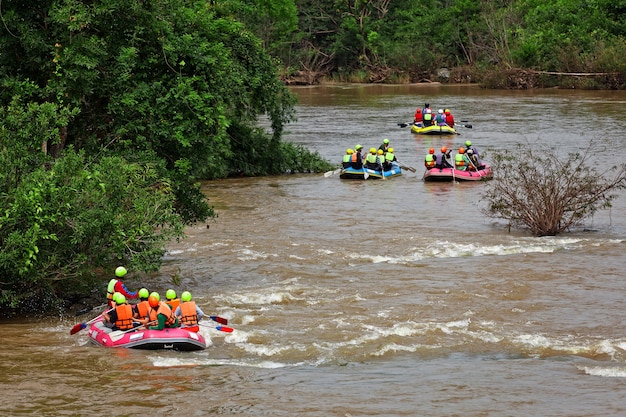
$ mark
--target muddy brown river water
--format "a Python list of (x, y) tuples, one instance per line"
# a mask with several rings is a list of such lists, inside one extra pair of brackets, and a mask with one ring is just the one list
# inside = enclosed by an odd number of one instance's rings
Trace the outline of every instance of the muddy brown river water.
[[(434, 184), (422, 182), (423, 157), (429, 147), (457, 147), (469, 139), (488, 157), (491, 150), (540, 141), (566, 152), (584, 148), (591, 137), (606, 143), (606, 153), (598, 156), (598, 163), (617, 164), (626, 161), (626, 93), (570, 90), (494, 91), (464, 86), (338, 86), (294, 88), (299, 98), (298, 121), (288, 126), (285, 139), (301, 144), (338, 163), (346, 148), (377, 146), (388, 137), (400, 162), (418, 170), (386, 181), (346, 181), (316, 173), (264, 178), (243, 178), (207, 182), (202, 185), (220, 217), (213, 222), (188, 228), (188, 239), (170, 245), (163, 270), (154, 276), (137, 276), (126, 283), (134, 288), (145, 283), (162, 292), (171, 286), (180, 292), (189, 289), (205, 312), (228, 318), (233, 334), (203, 329), (211, 344), (205, 351), (188, 353), (105, 349), (90, 344), (86, 332), (69, 335), (72, 325), (93, 316), (3, 322), (0, 355), (2, 416), (240, 415), (253, 416), (626, 416), (626, 311), (625, 302), (626, 195), (620, 194), (611, 210), (598, 213), (583, 228), (556, 237), (534, 238), (494, 222), (481, 214), (483, 184)], [(411, 121), (415, 109), (427, 100), (433, 108), (449, 107), (458, 121), (466, 119), (472, 128), (459, 128), (460, 137), (419, 137), (397, 124)], [(171, 283), (175, 273), (182, 278), (178, 287)]]

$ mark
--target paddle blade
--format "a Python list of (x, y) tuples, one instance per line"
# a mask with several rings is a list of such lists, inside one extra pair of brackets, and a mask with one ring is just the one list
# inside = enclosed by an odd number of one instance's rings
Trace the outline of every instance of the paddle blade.
[(324, 177), (327, 177), (325, 178), (332, 176), (334, 173), (334, 171), (329, 171), (325, 173), (324, 172)]
[(229, 327), (225, 326), (218, 326), (215, 328), (219, 331), (228, 332), (233, 332), (233, 329)]
[(78, 323), (71, 328), (70, 333), (72, 335), (76, 333), (85, 328), (86, 328), (86, 324), (84, 322), (82, 323)]
[(228, 324), (228, 320), (225, 318), (217, 316), (210, 316), (210, 318), (214, 321), (224, 325)]

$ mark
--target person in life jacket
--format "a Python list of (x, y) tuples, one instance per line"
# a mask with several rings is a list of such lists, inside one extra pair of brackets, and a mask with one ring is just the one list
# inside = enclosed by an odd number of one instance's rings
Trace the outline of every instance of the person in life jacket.
[(384, 139), (382, 144), (380, 145), (378, 149), (381, 150), (383, 150), (383, 153), (385, 153), (388, 151), (389, 145), (389, 139)]
[(444, 113), (446, 117), (446, 124), (451, 127), (454, 128), (455, 120), (454, 122), (454, 117), (451, 113), (449, 109), (445, 109), (444, 112)]
[[(118, 292), (114, 292), (105, 312), (109, 312), (114, 310), (117, 305), (117, 298), (122, 295)], [(105, 327), (112, 328), (114, 324), (114, 323), (111, 322), (106, 320), (102, 320)], [(103, 314), (103, 318), (104, 318), (104, 313), (101, 314)]]
[(447, 168), (452, 168), (453, 166), (449, 161), (448, 163), (449, 156), (449, 152), (445, 146), (440, 148), (440, 152), (441, 151), (435, 158), (435, 167), (440, 169)]
[(465, 152), (467, 155), (468, 150), (472, 149), (473, 153), (476, 157), (478, 157), (480, 156), (478, 150), (475, 146), (473, 146), (471, 141), (469, 140), (468, 139), (465, 143)]
[(382, 172), (384, 168), (385, 156), (384, 150), (380, 149), (377, 152), (377, 156), (376, 161), (377, 167), (376, 169), (381, 171)]
[(343, 157), (343, 159), (342, 164), (343, 168), (348, 168), (352, 166), (352, 155), (354, 154), (354, 150), (350, 149), (348, 149), (347, 148), (346, 153)]
[(389, 148), (386, 154), (385, 155), (385, 160), (383, 166), (384, 171), (388, 171), (391, 169), (392, 165), (393, 162), (397, 162), (397, 158), (395, 157), (394, 150), (393, 148)]
[(414, 124), (419, 127), (422, 127), (423, 125), (423, 118), (422, 109), (418, 108), (417, 108), (415, 112), (414, 119)]
[(365, 167), (369, 169), (376, 170), (377, 168), (377, 150), (374, 148), (370, 148), (369, 153), (365, 159)]
[(164, 302), (159, 300), (161, 298), (151, 294), (148, 300), (150, 308), (150, 318), (158, 323), (154, 326), (148, 326), (148, 330), (162, 330), (166, 328), (173, 328), (178, 327), (178, 319), (174, 315), (169, 306)]
[(471, 149), (466, 150), (465, 154), (467, 158), (468, 162), (468, 165), (467, 170), (472, 171), (477, 171), (479, 166), (479, 165), (475, 157), (473, 149), (469, 148)]
[(139, 323), (135, 323), (133, 319), (133, 311), (132, 306), (126, 303), (126, 299), (124, 295), (118, 294), (115, 308), (107, 313), (103, 314), (104, 321), (112, 324), (112, 330), (129, 330), (139, 325)]
[[(480, 159), (480, 156), (478, 151), (476, 147), (473, 146), (471, 141), (467, 140), (465, 143), (465, 152), (468, 157), (472, 163), (473, 163), (477, 170), (485, 168), (484, 167), (484, 165)], [(471, 150), (473, 152), (468, 152)]]
[(458, 152), (455, 156), (455, 169), (463, 171), (467, 170), (467, 168), (469, 164), (469, 160), (468, 160), (463, 147), (459, 148)]
[(133, 292), (127, 289), (122, 280), (123, 277), (127, 274), (127, 270), (122, 266), (118, 266), (115, 271), (116, 278), (111, 279), (108, 284), (107, 289), (107, 300), (109, 308), (112, 308), (113, 301), (112, 300), (114, 292), (118, 292), (125, 296), (125, 298), (134, 299), (138, 297), (137, 292)]
[(148, 301), (149, 295), (149, 291), (145, 288), (141, 288), (138, 293), (140, 302), (133, 307), (134, 318), (142, 324), (146, 324), (149, 320), (149, 311), (150, 309)]
[(446, 117), (444, 113), (443, 109), (439, 109), (435, 117), (434, 122), (435, 122), (437, 126), (445, 126), (446, 124)]
[(179, 306), (180, 302), (180, 301), (177, 297), (177, 296), (176, 292), (172, 289), (168, 289), (166, 292), (166, 302), (172, 311), (173, 311)]
[(355, 151), (352, 155), (351, 164), (352, 162), (352, 168), (357, 169), (361, 169), (363, 168), (363, 164), (362, 147), (359, 143), (355, 147)]
[(424, 162), (426, 169), (431, 169), (435, 167), (434, 148), (431, 148), (430, 147), (429, 152), (425, 157), (425, 162)]
[(425, 103), (425, 107), (422, 110), (423, 125), (426, 127), (433, 125), (433, 115), (429, 103)]
[(205, 314), (196, 304), (192, 299), (190, 291), (186, 291), (181, 294), (181, 303), (178, 308), (174, 311), (174, 315), (179, 319), (181, 326), (190, 331), (197, 332), (200, 330), (198, 324)]

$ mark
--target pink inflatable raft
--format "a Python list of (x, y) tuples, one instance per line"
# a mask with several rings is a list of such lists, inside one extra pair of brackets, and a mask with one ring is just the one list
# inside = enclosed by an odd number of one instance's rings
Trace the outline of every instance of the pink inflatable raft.
[(148, 330), (141, 328), (137, 330), (133, 329), (126, 331), (117, 330), (113, 331), (105, 326), (101, 319), (92, 323), (89, 328), (90, 341), (98, 345), (106, 347), (119, 347), (150, 350), (163, 350), (194, 351), (206, 349), (206, 343), (205, 339), (201, 334), (187, 330), (183, 328), (168, 328), (161, 330)]
[(483, 169), (476, 171), (462, 171), (450, 168), (433, 168), (428, 170), (424, 173), (423, 180), (426, 181), (440, 181), (438, 182), (447, 181), (451, 182), (454, 181), (478, 181), (489, 180), (493, 178), (493, 172), (491, 167), (485, 164)]

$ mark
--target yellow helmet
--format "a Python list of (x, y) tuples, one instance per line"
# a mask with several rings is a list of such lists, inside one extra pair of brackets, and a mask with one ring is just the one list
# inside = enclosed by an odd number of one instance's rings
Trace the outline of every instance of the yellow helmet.
[(381, 149), (379, 149), (378, 152), (379, 155), (383, 155), (384, 153), (385, 152)]
[(370, 148), (370, 150), (369, 150), (371, 154), (376, 154), (376, 149), (374, 148)]
[(389, 148), (388, 151), (390, 153), (394, 153), (394, 149), (393, 148)]
[(350, 149), (347, 149), (346, 152), (349, 156), (350, 155), (354, 153), (354, 150)]

